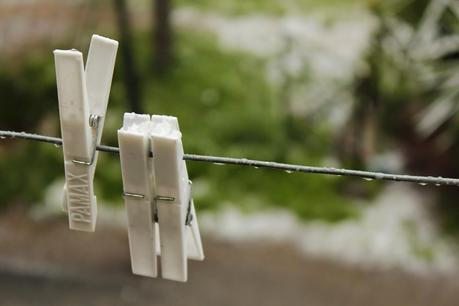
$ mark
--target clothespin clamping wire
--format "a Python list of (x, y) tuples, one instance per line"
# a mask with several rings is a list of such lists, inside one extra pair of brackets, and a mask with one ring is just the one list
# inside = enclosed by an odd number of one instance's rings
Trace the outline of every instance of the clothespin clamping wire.
[[(184, 153), (177, 118), (167, 116), (153, 116), (125, 113), (123, 126), (118, 132), (123, 182), (124, 195), (128, 219), (128, 232), (130, 247), (132, 271), (136, 274), (153, 277), (157, 276), (157, 265), (156, 256), (161, 255), (162, 278), (178, 281), (187, 281), (187, 259), (203, 260), (204, 256), (197, 218), (191, 194), (191, 185), (183, 157)], [(153, 151), (153, 158), (149, 155)]]
[(76, 50), (55, 50), (54, 54), (56, 69), (56, 77), (58, 93), (59, 109), (65, 168), (65, 180), (63, 208), (68, 212), (70, 229), (91, 232), (95, 230), (97, 211), (96, 198), (94, 194), (93, 181), (98, 156), (96, 148), (100, 143), (112, 79), (118, 45), (119, 42), (93, 34), (91, 41), (85, 70), (82, 53)]

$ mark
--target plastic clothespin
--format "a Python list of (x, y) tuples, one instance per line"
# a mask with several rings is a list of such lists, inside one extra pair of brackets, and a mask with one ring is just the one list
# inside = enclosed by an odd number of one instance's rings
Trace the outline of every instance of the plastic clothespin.
[(178, 122), (175, 117), (153, 115), (152, 119), (151, 136), (151, 144), (153, 155), (153, 168), (155, 187), (155, 198), (160, 236), (162, 278), (183, 282), (187, 280), (187, 258), (198, 260), (203, 260), (204, 256), (195, 209), (191, 194), (191, 181), (189, 181), (186, 165), (183, 159), (184, 154)]
[(150, 144), (149, 137), (150, 115), (139, 115), (131, 113), (124, 114), (123, 126), (118, 132), (118, 137), (123, 185), (123, 194), (127, 214), (128, 226), (128, 236), (132, 270), (134, 274), (152, 277), (157, 277), (157, 240), (156, 227), (154, 218), (155, 210), (153, 205), (152, 158), (149, 156), (150, 152)]
[(59, 109), (63, 146), (66, 184), (64, 188), (64, 209), (68, 211), (70, 229), (85, 231), (95, 231), (97, 209), (93, 186), (93, 181), (97, 159), (96, 147), (100, 142), (108, 101), (118, 45), (117, 41), (96, 35), (92, 35), (85, 71), (84, 69), (82, 53), (76, 50), (55, 50), (54, 54), (56, 69), (56, 77), (58, 93)]
[[(128, 221), (128, 233), (132, 270), (134, 274), (152, 277), (157, 277), (157, 255), (161, 256), (162, 277), (170, 280), (181, 281), (187, 281), (187, 259), (203, 260), (204, 256), (197, 218), (191, 194), (191, 183), (188, 178), (186, 165), (183, 159), (183, 148), (177, 118), (165, 116), (152, 116), (151, 121), (149, 115), (140, 115), (127, 112), (124, 116), (123, 126), (118, 132), (124, 195)], [(151, 147), (153, 151), (153, 157), (149, 155)]]

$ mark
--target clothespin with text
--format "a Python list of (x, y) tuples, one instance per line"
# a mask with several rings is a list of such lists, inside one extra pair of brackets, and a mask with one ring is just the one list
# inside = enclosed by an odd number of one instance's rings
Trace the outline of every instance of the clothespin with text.
[(96, 200), (94, 193), (93, 182), (97, 158), (96, 146), (100, 143), (112, 79), (118, 45), (117, 41), (102, 37), (97, 35), (93, 35), (91, 41), (85, 70), (82, 53), (76, 50), (54, 50), (54, 56), (55, 60), (61, 130), (63, 145), (66, 184), (64, 188), (64, 200), (63, 207), (68, 213), (70, 229), (88, 231), (94, 231), (97, 213)]
[[(128, 220), (128, 232), (133, 273), (153, 277), (157, 276), (157, 267), (156, 254), (161, 256), (162, 278), (183, 282), (187, 280), (187, 259), (203, 260), (204, 256), (197, 218), (191, 194), (191, 184), (189, 180), (185, 162), (183, 158), (183, 147), (177, 118), (167, 116), (152, 116), (150, 121), (149, 116), (125, 113), (123, 127), (118, 132), (123, 181), (124, 195)], [(153, 153), (150, 157), (150, 148)]]

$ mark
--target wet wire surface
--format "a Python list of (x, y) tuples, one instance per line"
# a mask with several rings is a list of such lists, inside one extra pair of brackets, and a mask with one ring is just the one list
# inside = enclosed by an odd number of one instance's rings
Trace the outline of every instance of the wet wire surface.
[[(408, 182), (417, 183), (421, 185), (426, 185), (430, 184), (438, 186), (459, 186), (459, 179), (455, 178), (448, 178), (432, 176), (419, 176), (404, 174), (395, 174), (376, 172), (348, 169), (327, 167), (321, 167), (301, 165), (281, 163), (270, 161), (253, 160), (244, 158), (236, 158), (189, 154), (184, 154), (183, 159), (187, 161), (211, 163), (219, 165), (223, 165), (227, 164), (231, 165), (246, 166), (257, 168), (263, 168), (283, 170), (290, 174), (295, 172), (316, 174), (357, 177), (369, 180), (382, 180), (402, 182)], [(23, 132), (7, 131), (0, 130), (0, 139), (15, 138), (23, 139), (53, 144), (58, 146), (62, 146), (62, 139), (60, 138)], [(117, 147), (102, 145), (97, 145), (97, 151), (119, 154), (119, 148)]]

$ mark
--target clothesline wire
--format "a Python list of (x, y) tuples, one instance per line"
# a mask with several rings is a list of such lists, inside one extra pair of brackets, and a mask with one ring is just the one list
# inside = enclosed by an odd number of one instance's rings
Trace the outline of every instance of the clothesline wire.
[[(426, 185), (431, 184), (437, 186), (459, 186), (459, 179), (455, 178), (449, 178), (429, 176), (419, 176), (403, 174), (395, 174), (357, 170), (327, 167), (321, 167), (290, 164), (267, 161), (254, 160), (243, 158), (236, 158), (212, 156), (192, 154), (184, 154), (183, 159), (187, 161), (211, 163), (221, 165), (226, 164), (244, 166), (250, 166), (256, 168), (266, 168), (283, 170), (289, 173), (298, 172), (305, 173), (344, 176), (359, 177), (368, 180), (382, 180), (402, 182), (408, 182), (417, 183), (421, 185)], [(60, 138), (22, 132), (8, 131), (0, 130), (0, 139), (11, 138), (17, 138), (53, 144), (58, 146), (62, 146), (62, 139)], [(117, 147), (103, 145), (99, 145), (95, 148), (99, 151), (119, 154), (119, 148)]]

